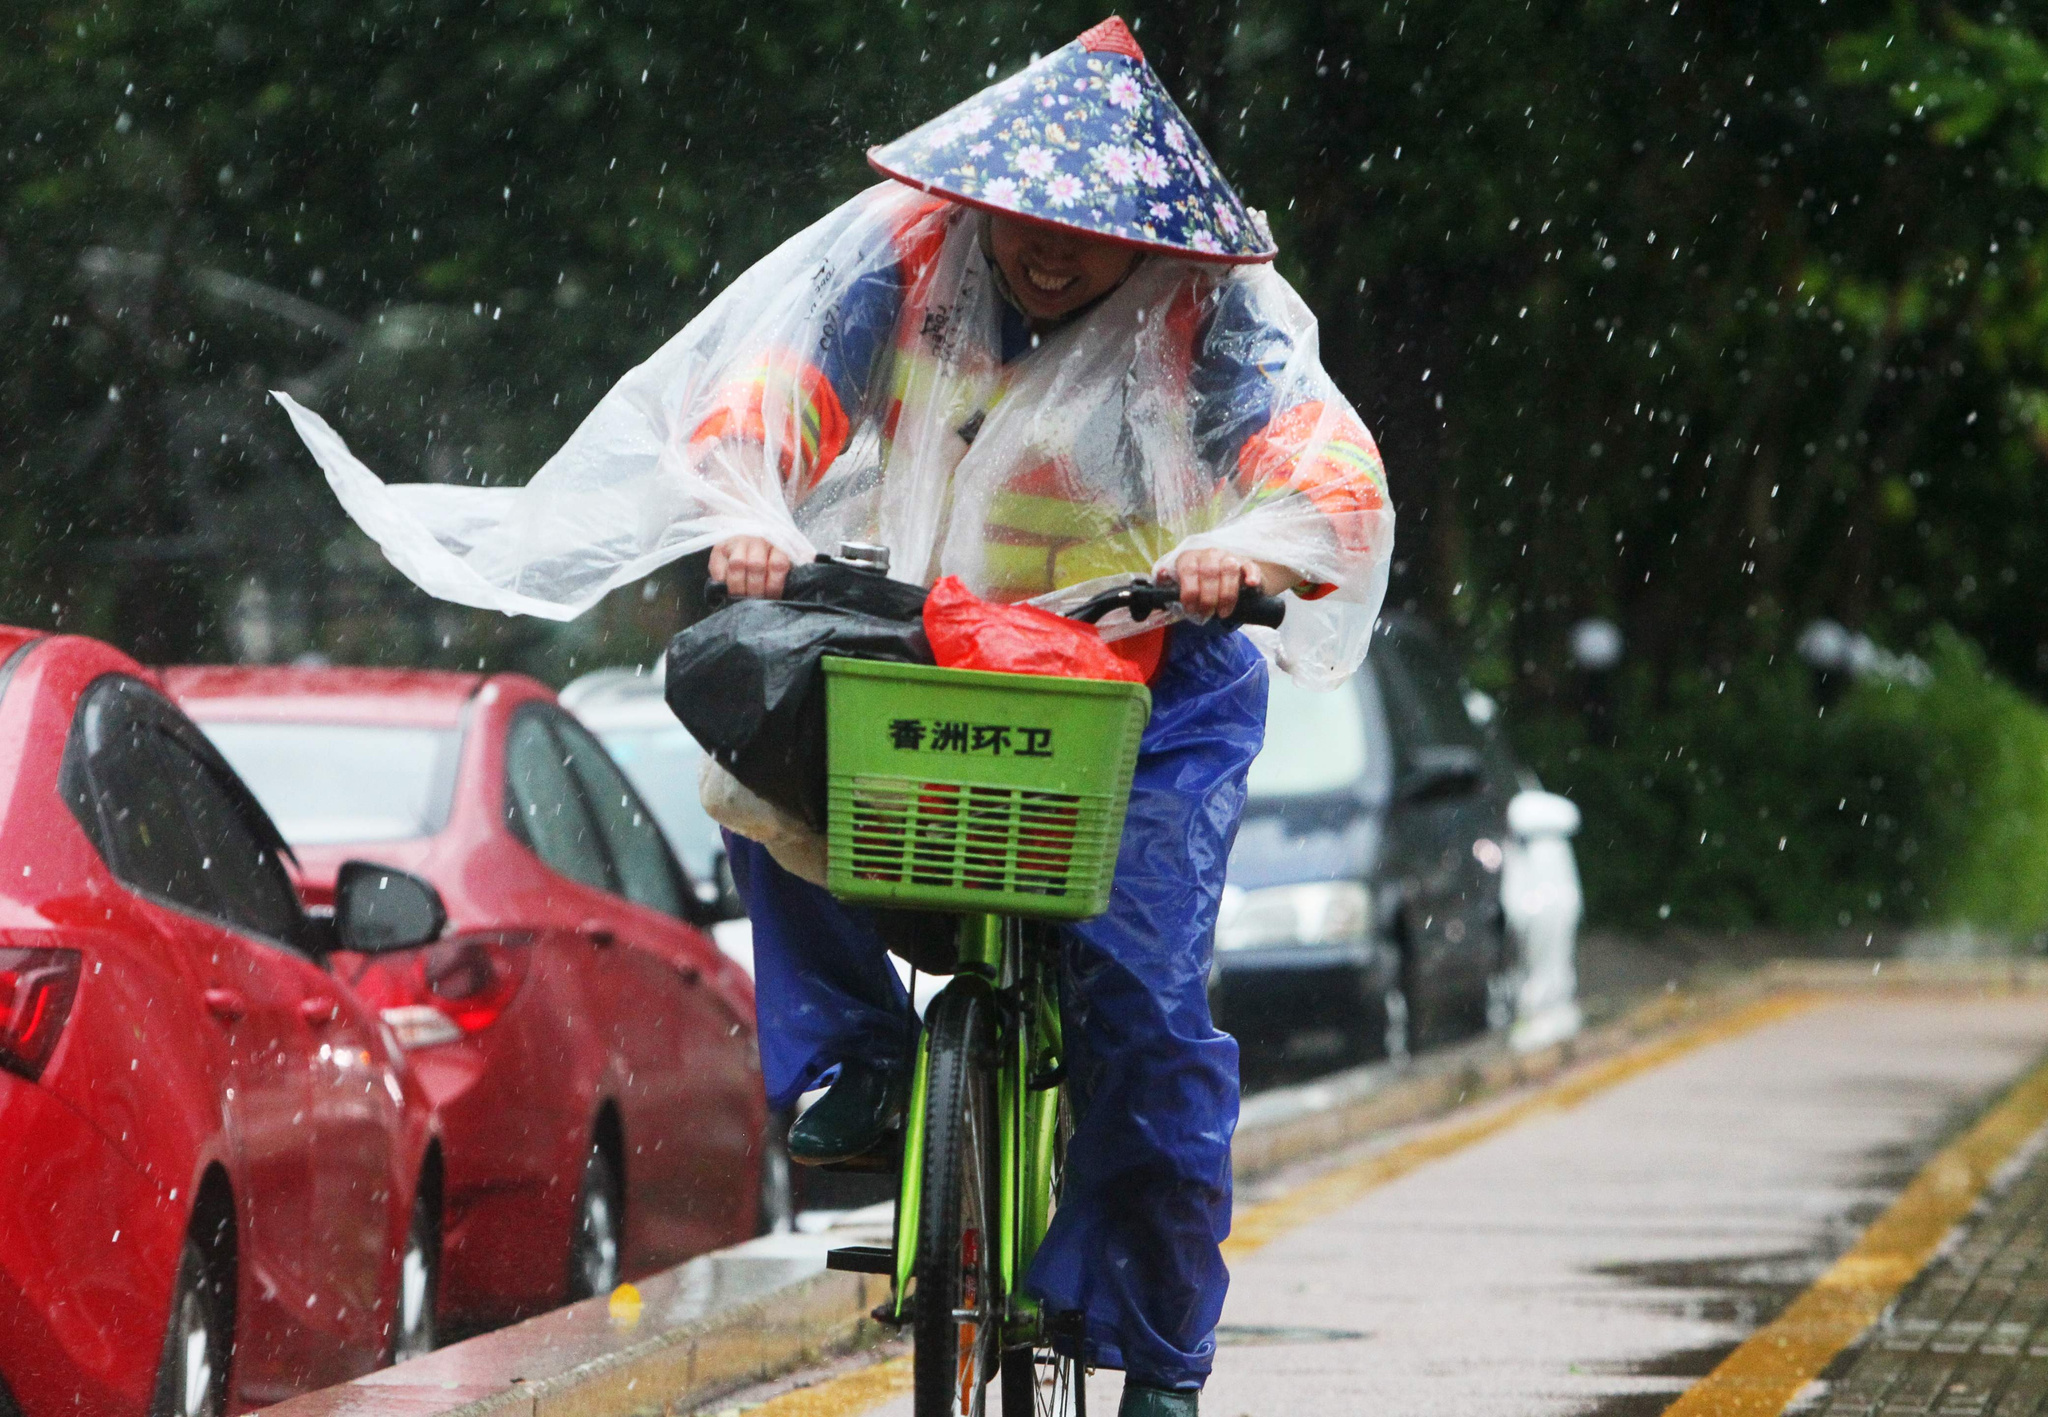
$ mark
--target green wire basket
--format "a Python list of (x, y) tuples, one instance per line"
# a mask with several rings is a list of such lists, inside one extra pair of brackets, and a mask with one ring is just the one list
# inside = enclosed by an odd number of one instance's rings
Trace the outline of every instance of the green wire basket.
[(1107, 906), (1139, 743), (1150, 712), (1150, 694), (1138, 684), (929, 667), (831, 657), (823, 661), (827, 684), (828, 890), (843, 900), (906, 907), (972, 911), (1069, 920), (1098, 916)]

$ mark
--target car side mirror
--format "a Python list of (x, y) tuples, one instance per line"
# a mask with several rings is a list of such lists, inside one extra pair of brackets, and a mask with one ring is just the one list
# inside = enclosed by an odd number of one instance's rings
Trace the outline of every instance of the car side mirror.
[(706, 924), (746, 918), (746, 909), (738, 894), (727, 853), (721, 850), (713, 854), (708, 879), (693, 882), (693, 892), (696, 898), (700, 920)]
[(334, 927), (338, 949), (372, 954), (415, 948), (438, 939), (447, 923), (446, 909), (436, 890), (428, 882), (401, 870), (355, 859), (340, 866), (335, 890)]
[(1400, 783), (1399, 796), (1405, 802), (1422, 803), (1469, 795), (1479, 789), (1483, 781), (1483, 764), (1478, 750), (1463, 745), (1433, 745), (1416, 749)]

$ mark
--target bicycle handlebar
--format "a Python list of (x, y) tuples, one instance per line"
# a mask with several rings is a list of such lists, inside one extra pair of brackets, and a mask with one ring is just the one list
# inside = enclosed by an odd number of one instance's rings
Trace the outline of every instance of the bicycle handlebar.
[[(1152, 582), (1141, 579), (1095, 596), (1068, 614), (1068, 618), (1095, 623), (1114, 610), (1127, 610), (1134, 622), (1141, 622), (1153, 615), (1180, 603), (1180, 588), (1171, 581)], [(1217, 617), (1219, 622), (1232, 628), (1251, 624), (1278, 629), (1284, 621), (1286, 605), (1282, 598), (1245, 586), (1239, 592), (1235, 609), (1230, 615)]]
[[(1154, 582), (1139, 579), (1092, 597), (1065, 617), (1094, 625), (1113, 610), (1126, 610), (1134, 622), (1141, 622), (1180, 603), (1180, 588), (1171, 581)], [(1246, 586), (1239, 593), (1234, 612), (1216, 619), (1232, 629), (1251, 624), (1279, 629), (1285, 619), (1286, 605), (1283, 599)], [(725, 583), (713, 580), (706, 583), (704, 599), (712, 609), (724, 605), (729, 597)]]

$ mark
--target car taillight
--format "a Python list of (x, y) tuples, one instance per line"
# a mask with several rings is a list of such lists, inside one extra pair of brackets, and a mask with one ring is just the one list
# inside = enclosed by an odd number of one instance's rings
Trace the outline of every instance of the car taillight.
[(54, 1052), (75, 999), (82, 968), (81, 952), (69, 949), (0, 947), (0, 1066), (34, 1081), (39, 1077)]
[(412, 1049), (448, 1042), (481, 1032), (495, 1022), (516, 996), (526, 974), (531, 953), (530, 937), (520, 933), (464, 935), (403, 956), (384, 956), (371, 960), (354, 983), (360, 995), (376, 1008), (403, 1048)]

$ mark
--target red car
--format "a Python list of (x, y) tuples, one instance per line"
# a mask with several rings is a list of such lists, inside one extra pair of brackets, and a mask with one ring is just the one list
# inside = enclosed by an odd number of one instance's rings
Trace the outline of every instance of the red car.
[[(36, 1417), (162, 1414), (199, 1417), (258, 1407), (431, 1347), (440, 1181), (431, 1109), (405, 1058), (376, 1017), (326, 967), (334, 947), (408, 944), (432, 934), (431, 892), (422, 883), (353, 865), (337, 922), (308, 917), (293, 894), (276, 828), (216, 751), (129, 658), (91, 639), (0, 628), (0, 1412)], [(396, 930), (387, 908), (404, 898), (417, 917)]]
[(770, 1164), (751, 981), (705, 934), (706, 912), (654, 820), (610, 758), (543, 685), (521, 676), (340, 668), (183, 668), (165, 672), (167, 686), (262, 799), (297, 854), (300, 889), (310, 904), (329, 900), (339, 863), (360, 855), (419, 873), (438, 887), (451, 920), (449, 937), (427, 949), (364, 961), (351, 980), (394, 1030), (435, 1106), (447, 1149), (441, 1314), (466, 1326), (498, 1322), (611, 1288), (617, 1282), (754, 1235), (766, 1212), (786, 1211), (786, 1170)]

